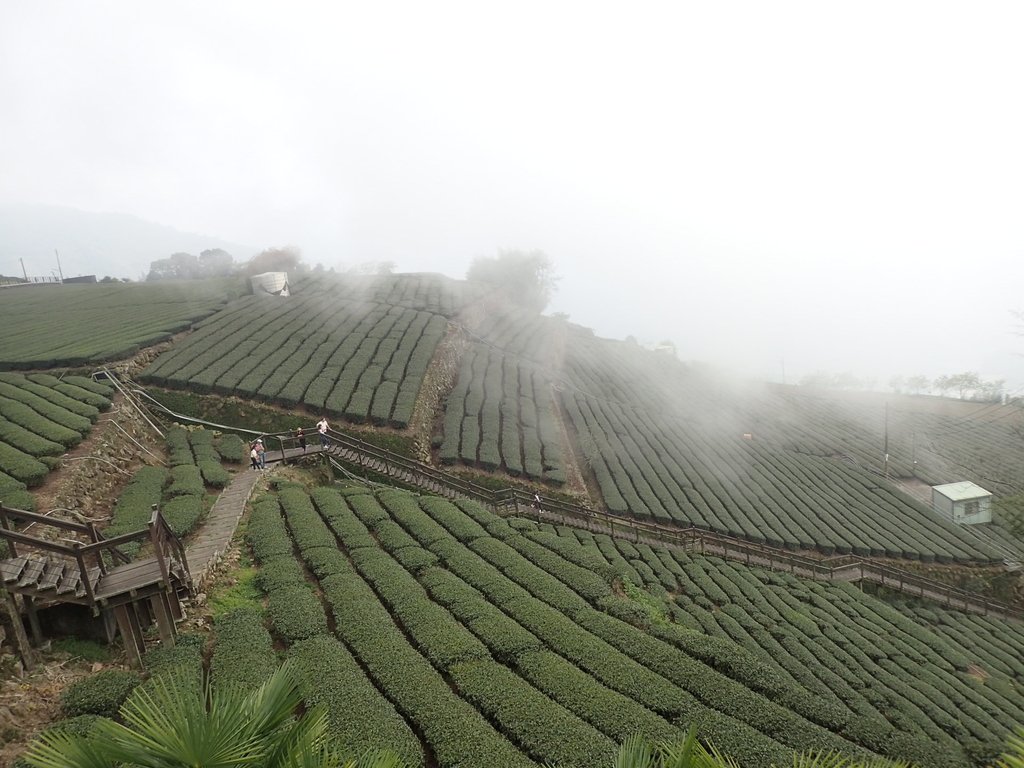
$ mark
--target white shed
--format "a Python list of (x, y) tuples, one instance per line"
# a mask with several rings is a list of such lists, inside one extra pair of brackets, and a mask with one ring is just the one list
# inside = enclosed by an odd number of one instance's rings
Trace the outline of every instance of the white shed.
[(257, 295), (264, 294), (288, 297), (290, 294), (287, 272), (267, 272), (251, 276), (250, 281), (252, 292)]
[(992, 493), (970, 481), (962, 481), (932, 487), (932, 504), (934, 511), (954, 522), (961, 524), (988, 523), (992, 521), (991, 504)]

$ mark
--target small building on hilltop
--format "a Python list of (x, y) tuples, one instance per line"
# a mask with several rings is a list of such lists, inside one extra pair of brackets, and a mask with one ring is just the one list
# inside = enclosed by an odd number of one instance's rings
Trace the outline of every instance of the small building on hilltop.
[(992, 493), (970, 481), (961, 481), (932, 487), (932, 505), (935, 512), (958, 524), (990, 523), (992, 519), (991, 505)]
[(287, 272), (268, 272), (250, 276), (250, 282), (252, 293), (256, 295), (267, 294), (286, 297), (290, 295), (290, 292)]

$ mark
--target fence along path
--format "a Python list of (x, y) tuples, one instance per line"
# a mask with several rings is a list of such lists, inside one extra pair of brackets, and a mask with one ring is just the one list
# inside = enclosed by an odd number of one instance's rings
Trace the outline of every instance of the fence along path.
[[(449, 498), (464, 498), (480, 502), (502, 516), (521, 515), (543, 522), (562, 524), (637, 542), (670, 547), (723, 558), (819, 581), (860, 583), (869, 582), (912, 596), (931, 600), (957, 610), (1024, 622), (1024, 610), (982, 594), (970, 592), (890, 565), (876, 558), (841, 556), (817, 559), (738, 538), (693, 527), (682, 528), (626, 517), (543, 497), (538, 506), (531, 494), (513, 488), (495, 491), (333, 430), (329, 430), (327, 449), (321, 448), (317, 433), (310, 430), (306, 455), (324, 452), (334, 464), (340, 462), (355, 468), (367, 478), (369, 472), (390, 484), (398, 483)], [(293, 432), (270, 435), (280, 447), (267, 453), (268, 462), (287, 462), (303, 456)]]
[[(543, 497), (537, 506), (532, 495), (513, 488), (495, 491), (337, 431), (328, 429), (326, 449), (322, 447), (316, 430), (305, 430), (308, 446), (301, 450), (294, 432), (267, 434), (208, 422), (172, 412), (136, 387), (133, 392), (176, 420), (193, 422), (216, 428), (265, 436), (268, 463), (287, 463), (305, 456), (327, 453), (328, 460), (343, 470), (341, 463), (356, 467), (368, 480), (369, 471), (389, 484), (398, 483), (451, 499), (462, 498), (480, 502), (501, 516), (522, 515), (541, 521), (577, 527), (632, 541), (698, 552), (819, 581), (870, 582), (913, 596), (936, 601), (956, 610), (1024, 622), (1024, 609), (979, 593), (971, 592), (892, 566), (877, 558), (844, 556), (817, 559), (694, 527), (682, 528), (624, 516)], [(244, 500), (232, 503), (225, 515), (241, 514)], [(250, 484), (243, 497), (252, 491)]]

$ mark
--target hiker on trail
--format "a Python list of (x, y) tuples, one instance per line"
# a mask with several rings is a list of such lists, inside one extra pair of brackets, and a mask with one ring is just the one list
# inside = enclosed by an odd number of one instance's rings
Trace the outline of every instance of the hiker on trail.
[(255, 447), (252, 447), (250, 452), (251, 464), (253, 470), (259, 470), (258, 455)]
[(303, 453), (305, 453), (307, 448), (306, 438), (303, 430), (301, 427), (297, 427), (295, 431), (299, 447), (301, 447)]
[(258, 457), (260, 469), (265, 471), (266, 467), (266, 458), (265, 460), (266, 451), (263, 443), (262, 438), (258, 438), (255, 444), (255, 449)]
[(532, 508), (536, 511), (540, 511), (541, 501), (541, 497), (539, 496), (539, 492), (535, 492), (533, 500)]
[(327, 435), (329, 427), (325, 415), (317, 424), (321, 447), (325, 449), (329, 447), (330, 441), (328, 434)]

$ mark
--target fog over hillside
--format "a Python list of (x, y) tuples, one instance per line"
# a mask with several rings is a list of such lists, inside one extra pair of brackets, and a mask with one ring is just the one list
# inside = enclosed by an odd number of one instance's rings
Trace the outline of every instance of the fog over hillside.
[(792, 382), (815, 371), (850, 372), (884, 386), (892, 374), (934, 376), (972, 370), (1024, 393), (1024, 339), (1016, 335), (1024, 246), (1019, 212), (1024, 209), (1024, 102), (1015, 98), (1024, 55), (1018, 43), (1024, 10), (1009, 2), (969, 8), (922, 2), (835, 5), (805, 2), (622, 6), (528, 3), (499, 8), (469, 2), (352, 4), (179, 3), (171, 10), (114, 0), (77, 6), (48, 1), (0, 7), (0, 205), (41, 204), (132, 217), (220, 239), (152, 238), (126, 217), (116, 238), (97, 241), (0, 217), (0, 273), (20, 274), (19, 257), (40, 260), (43, 275), (54, 248), (60, 249), (66, 272), (138, 277), (153, 259), (178, 251), (220, 246), (240, 259), (265, 246), (297, 245), (308, 263), (342, 268), (367, 261), (393, 261), (399, 271), (432, 271), (462, 278), (472, 258), (505, 248), (542, 249), (563, 277), (551, 307), (607, 337), (675, 341), (681, 358), (701, 360), (759, 377)]
[(199, 253), (206, 249), (221, 248), (243, 261), (253, 255), (259, 249), (148, 222), (134, 215), (89, 212), (65, 207), (22, 204), (0, 205), (0, 272), (9, 276), (49, 276), (58, 272), (57, 259), (59, 253), (60, 267), (65, 277), (91, 274), (136, 280), (144, 280), (152, 260), (164, 258), (175, 252)]

